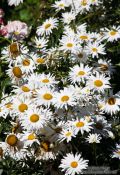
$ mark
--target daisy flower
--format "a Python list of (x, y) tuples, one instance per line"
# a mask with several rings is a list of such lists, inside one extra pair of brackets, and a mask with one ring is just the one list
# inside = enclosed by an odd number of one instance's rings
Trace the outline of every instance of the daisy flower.
[(62, 130), (58, 136), (58, 140), (61, 142), (65, 140), (67, 141), (67, 143), (71, 141), (72, 137), (76, 137), (75, 132), (73, 127), (70, 127), (66, 129), (62, 129)]
[(84, 66), (81, 62), (80, 67), (79, 65), (75, 65), (72, 69), (71, 67), (71, 71), (69, 73), (69, 78), (72, 83), (80, 82), (83, 81), (84, 83), (85, 79), (87, 79), (89, 75), (91, 72), (91, 68), (87, 67), (89, 66)]
[(116, 114), (119, 110), (120, 112), (120, 97), (116, 95), (112, 95), (114, 96), (111, 96), (105, 99), (105, 100), (102, 104), (101, 110), (105, 111), (106, 113), (110, 113), (112, 116), (112, 114)]
[(114, 149), (112, 156), (112, 158), (116, 158), (120, 159), (120, 144), (116, 144), (116, 149)]
[(99, 58), (98, 57), (99, 53), (100, 54), (104, 55), (105, 54), (105, 50), (104, 45), (97, 42), (92, 43), (90, 42), (89, 42), (86, 47), (86, 50), (91, 54), (92, 54), (93, 59), (95, 57)]
[(24, 132), (22, 135), (21, 133), (22, 137), (21, 135), (21, 139), (24, 143), (24, 148), (27, 148), (28, 146), (32, 146), (33, 142), (34, 143), (40, 144), (35, 133), (31, 132)]
[(49, 73), (50, 74), (46, 74), (42, 73), (43, 74), (39, 74), (37, 78), (38, 80), (38, 85), (39, 89), (41, 87), (47, 86), (45, 87), (53, 87), (59, 82), (56, 81), (54, 76)]
[(85, 119), (83, 118), (79, 118), (81, 119), (78, 119), (74, 121), (71, 122), (71, 123), (74, 128), (75, 134), (76, 134), (80, 131), (83, 136), (84, 132), (84, 131), (89, 132), (92, 128), (92, 126), (90, 126), (94, 123), (93, 122), (89, 122)]
[(111, 63), (110, 60), (105, 60), (99, 59), (98, 62), (98, 66), (97, 64), (98, 68), (95, 69), (98, 69), (100, 72), (108, 74), (113, 74), (114, 70), (115, 71), (114, 67)]
[(69, 105), (70, 106), (74, 106), (76, 103), (76, 98), (74, 90), (70, 88), (64, 88), (64, 90), (60, 90), (60, 92), (56, 92), (55, 95), (54, 102), (54, 106), (57, 108), (63, 108), (67, 109)]
[(37, 90), (37, 94), (36, 101), (37, 105), (44, 105), (49, 107), (52, 103), (53, 105), (54, 95), (55, 97), (54, 92), (55, 91), (49, 88), (45, 87), (46, 88), (42, 88), (39, 90)]
[(88, 55), (89, 55), (85, 49), (80, 49), (76, 54), (72, 54), (72, 58), (70, 58), (76, 62), (81, 63), (81, 62), (85, 63), (87, 61), (88, 57)]
[(77, 153), (74, 155), (71, 153), (69, 153), (65, 155), (61, 161), (61, 163), (59, 167), (65, 172), (65, 175), (70, 175), (81, 174), (85, 168), (86, 170), (88, 166), (88, 160), (84, 160), (81, 156), (82, 155)]
[(23, 3), (23, 0), (8, 0), (8, 3), (11, 7), (13, 5), (17, 6), (21, 3)]
[(20, 141), (20, 137), (19, 133), (18, 135), (13, 133), (9, 133), (6, 138), (5, 141), (5, 142), (7, 149), (12, 149), (17, 148), (23, 143)]
[(31, 97), (32, 95), (32, 88), (30, 84), (25, 84), (19, 87), (20, 86), (13, 86), (13, 90), (11, 91), (13, 92), (19, 96), (23, 97), (23, 98), (27, 97)]
[(25, 115), (25, 117), (20, 119), (21, 125), (26, 129), (30, 131), (30, 130), (35, 131), (40, 130), (40, 128), (41, 128), (45, 125), (47, 120), (51, 117), (52, 119), (52, 113), (47, 109), (39, 108), (41, 109), (36, 108), (32, 108), (32, 109), (27, 110), (24, 115)]
[(17, 82), (24, 77), (24, 75), (22, 71), (21, 67), (16, 65), (17, 66), (12, 67), (14, 66), (9, 66), (9, 69), (6, 71), (8, 76), (11, 78), (12, 82), (12, 83)]
[(49, 18), (51, 19), (47, 19), (43, 24), (43, 25), (38, 27), (37, 30), (37, 35), (45, 35), (43, 34), (50, 35), (51, 34), (53, 29), (57, 28), (58, 23), (57, 25), (58, 20), (55, 18)]
[(95, 91), (102, 92), (106, 89), (110, 88), (110, 83), (109, 82), (110, 78), (108, 77), (103, 76), (105, 75), (99, 74), (97, 71), (96, 76), (92, 75), (90, 77), (87, 83), (87, 85), (89, 88), (94, 90)]
[(33, 60), (35, 63), (35, 65), (39, 66), (37, 65), (42, 65), (46, 64), (46, 62), (47, 60), (45, 55), (41, 56), (39, 56), (36, 54), (33, 53), (30, 55)]
[(78, 32), (77, 34), (78, 40), (79, 38), (80, 43), (87, 42), (91, 39), (91, 37), (89, 33), (83, 32)]
[(23, 59), (23, 55), (21, 61), (20, 60), (18, 65), (20, 66), (23, 73), (24, 74), (28, 74), (33, 72), (36, 67), (35, 68), (35, 64), (33, 60), (29, 58), (25, 58), (25, 56)]
[(107, 120), (105, 120), (103, 116), (94, 116), (93, 118), (92, 116), (93, 128), (95, 133), (100, 134), (104, 136), (108, 136), (108, 132), (110, 129), (111, 125), (109, 124), (108, 124)]
[(66, 7), (68, 7), (68, 5), (65, 0), (58, 0), (60, 1), (55, 1), (55, 4), (51, 6), (53, 7), (57, 10), (55, 11), (65, 10)]
[(73, 53), (79, 52), (78, 51), (80, 46), (78, 46), (78, 42), (75, 37), (67, 36), (63, 36), (61, 40), (60, 41), (60, 46), (61, 44), (60, 50), (63, 50), (65, 52), (69, 51)]
[(29, 99), (24, 98), (20, 98), (16, 96), (13, 100), (13, 112), (17, 114), (21, 114), (21, 115), (25, 113), (25, 111), (29, 109), (31, 106), (31, 100)]
[(118, 41), (116, 40), (120, 39), (120, 27), (118, 26), (119, 27), (113, 26), (112, 29), (109, 29), (105, 28), (106, 32), (104, 34), (104, 39), (108, 39), (106, 40), (112, 42), (114, 41)]
[(80, 11), (81, 14), (87, 11), (89, 11), (90, 7), (90, 3), (89, 0), (77, 0), (78, 1), (74, 1), (76, 2), (74, 3), (76, 8), (76, 12), (77, 10), (79, 14)]
[(63, 16), (62, 21), (66, 24), (70, 24), (71, 22), (71, 21), (75, 20), (76, 15), (74, 14), (76, 13), (70, 12), (65, 12), (67, 13), (62, 13), (62, 18)]
[(47, 39), (46, 41), (46, 39), (42, 37), (43, 38), (39, 38), (35, 37), (34, 43), (35, 41), (35, 47), (38, 49), (43, 49), (44, 48), (45, 49), (47, 45), (48, 41)]
[(101, 138), (99, 134), (89, 134), (87, 138), (86, 139), (87, 142), (92, 143), (100, 143)]

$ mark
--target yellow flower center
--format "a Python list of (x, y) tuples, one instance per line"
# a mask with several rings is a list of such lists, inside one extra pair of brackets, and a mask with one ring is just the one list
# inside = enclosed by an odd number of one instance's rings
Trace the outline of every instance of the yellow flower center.
[(47, 153), (49, 151), (49, 147), (50, 143), (46, 141), (47, 142), (43, 142), (42, 141), (41, 146)]
[(73, 46), (73, 44), (71, 43), (67, 43), (67, 47), (70, 48), (74, 47)]
[(67, 137), (71, 136), (73, 134), (70, 132), (68, 132), (64, 135)]
[(38, 62), (36, 63), (42, 64), (46, 61), (42, 58), (38, 58), (36, 61)]
[(15, 35), (19, 35), (20, 33), (17, 31), (14, 32)]
[(116, 153), (120, 155), (120, 151), (119, 149)]
[(96, 48), (92, 48), (93, 53), (94, 52), (97, 52), (99, 50)]
[(8, 103), (7, 105), (6, 103), (6, 108), (11, 109), (12, 109), (12, 105), (14, 105), (12, 103)]
[(22, 103), (23, 104), (20, 104), (18, 108), (20, 112), (23, 112), (28, 109), (28, 106), (26, 104)]
[(22, 86), (22, 91), (27, 92), (31, 91), (30, 90), (27, 86)]
[(110, 105), (114, 105), (116, 103), (116, 99), (112, 97), (108, 99), (108, 104)]
[(18, 138), (13, 134), (9, 134), (11, 135), (7, 136), (6, 143), (7, 141), (7, 145), (8, 144), (11, 146), (16, 146), (17, 142), (18, 142)]
[(79, 128), (84, 126), (84, 122), (80, 122), (80, 121), (76, 123), (76, 127), (78, 127)]
[(28, 140), (32, 140), (36, 139), (36, 135), (33, 133), (29, 135), (28, 136)]
[(64, 7), (64, 4), (62, 3), (58, 5), (61, 7)]
[(72, 163), (71, 161), (71, 166), (72, 168), (76, 168), (78, 165), (79, 164), (75, 161), (73, 161)]
[(20, 78), (22, 77), (22, 72), (20, 68), (18, 67), (13, 67), (13, 70), (12, 71), (15, 77)]
[(45, 25), (45, 29), (47, 29), (51, 27), (51, 24), (49, 23)]
[(23, 66), (29, 66), (30, 64), (30, 60), (28, 59), (24, 59), (26, 60), (23, 60), (22, 64), (23, 62)]
[(42, 82), (45, 83), (49, 83), (49, 79), (43, 79)]
[(113, 36), (117, 34), (117, 31), (114, 31), (114, 30), (110, 32), (110, 35)]
[(51, 100), (53, 97), (51, 94), (47, 93), (43, 95), (43, 98), (46, 100)]
[(78, 76), (82, 76), (86, 74), (85, 73), (84, 71), (79, 71), (78, 74)]
[(18, 43), (12, 43), (9, 47), (9, 49), (11, 56), (16, 58), (20, 53), (19, 47)]
[(95, 86), (100, 87), (104, 84), (103, 83), (101, 80), (95, 80), (94, 83)]
[(30, 121), (34, 123), (35, 123), (40, 119), (39, 115), (35, 114), (34, 114), (30, 116)]
[(79, 37), (81, 38), (79, 39), (86, 40), (88, 39), (88, 36), (83, 35)]
[(61, 99), (62, 102), (67, 102), (69, 100), (69, 96), (63, 96)]
[(81, 3), (82, 6), (86, 6), (87, 4), (87, 0), (83, 0)]

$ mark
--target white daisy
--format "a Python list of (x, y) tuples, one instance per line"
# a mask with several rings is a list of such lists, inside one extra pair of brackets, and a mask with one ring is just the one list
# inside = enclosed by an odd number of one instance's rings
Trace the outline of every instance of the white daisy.
[(94, 130), (95, 133), (100, 134), (104, 136), (108, 136), (108, 131), (110, 130), (111, 126), (112, 125), (108, 123), (106, 119), (105, 121), (105, 118), (102, 116), (100, 116), (96, 115), (98, 116), (93, 116), (92, 119), (93, 124), (94, 122), (93, 126)]
[(71, 153), (66, 154), (61, 161), (61, 163), (59, 167), (65, 172), (65, 175), (70, 175), (81, 174), (83, 170), (87, 168), (88, 166), (88, 160), (84, 160), (81, 156), (82, 155), (77, 153), (74, 155)]
[(13, 92), (17, 95), (23, 97), (23, 98), (27, 97), (31, 97), (32, 95), (32, 90), (33, 90), (31, 86), (29, 85), (31, 84), (25, 84), (19, 87), (20, 86), (13, 86), (14, 89), (11, 91)]
[(76, 62), (81, 63), (81, 62), (85, 63), (87, 61), (88, 57), (88, 55), (89, 55), (85, 49), (81, 49), (75, 54), (73, 54), (71, 59)]
[(54, 95), (55, 97), (54, 92), (52, 89), (46, 87), (43, 89), (42, 87), (39, 91), (38, 89), (37, 92), (36, 102), (38, 106), (40, 105), (44, 105), (49, 107), (52, 103), (53, 105)]
[(35, 37), (34, 43), (35, 41), (35, 47), (38, 49), (43, 49), (44, 48), (45, 49), (47, 45), (48, 41), (47, 39), (46, 41), (46, 39), (42, 37), (43, 38), (39, 38)]
[(65, 10), (66, 7), (68, 7), (68, 5), (65, 0), (58, 0), (60, 1), (56, 1), (54, 2), (56, 3), (51, 6), (53, 7), (57, 10), (55, 11)]
[(36, 68), (35, 65), (34, 61), (32, 59), (28, 58), (23, 58), (19, 63), (20, 66), (23, 73), (23, 74), (27, 74), (27, 75), (31, 73), (33, 73), (34, 69)]
[(53, 29), (57, 28), (58, 23), (57, 25), (58, 20), (55, 18), (50, 18), (46, 20), (43, 24), (43, 25), (38, 27), (37, 30), (37, 34), (40, 35), (45, 35), (43, 34), (50, 35), (51, 34)]
[(92, 128), (92, 126), (90, 126), (94, 123), (93, 122), (89, 122), (85, 119), (83, 118), (79, 118), (81, 119), (78, 119), (70, 123), (73, 125), (75, 133), (76, 134), (80, 131), (83, 136), (84, 132), (84, 131), (89, 132)]
[(120, 97), (116, 95), (113, 95), (109, 97), (104, 100), (102, 104), (101, 110), (106, 111), (104, 112), (109, 113), (112, 114), (110, 115), (115, 114), (119, 111), (120, 111)]
[(92, 143), (100, 143), (101, 137), (99, 134), (89, 134), (87, 138), (86, 139), (87, 142)]
[(76, 15), (74, 14), (76, 13), (70, 12), (65, 12), (67, 13), (62, 13), (62, 17), (63, 17), (62, 21), (66, 24), (70, 24), (71, 22), (71, 21), (75, 20)]
[(16, 65), (17, 66), (12, 67), (14, 66), (9, 66), (9, 69), (6, 71), (8, 76), (11, 78), (12, 83), (20, 81), (25, 75), (23, 73), (21, 67)]
[(78, 1), (74, 1), (76, 2), (74, 3), (76, 8), (76, 12), (77, 10), (79, 14), (80, 11), (81, 14), (87, 11), (89, 11), (90, 7), (90, 1), (88, 0), (77, 0)]
[(119, 39), (120, 39), (120, 27), (118, 26), (119, 27), (114, 26), (110, 29), (105, 28), (106, 32), (105, 30), (104, 37), (104, 39), (106, 39), (111, 42), (116, 41)]
[(16, 96), (13, 100), (13, 111), (14, 113), (23, 115), (27, 109), (28, 110), (31, 106), (31, 100), (29, 99), (24, 98), (20, 98)]
[(70, 142), (72, 138), (72, 137), (76, 137), (75, 132), (73, 127), (70, 127), (66, 129), (62, 129), (62, 130), (58, 136), (58, 140), (61, 142), (65, 140), (68, 142)]
[(59, 82), (56, 81), (54, 76), (49, 73), (50, 74), (46, 74), (42, 73), (43, 74), (39, 74), (37, 78), (38, 82), (38, 86), (39, 88), (42, 87), (46, 86), (47, 87), (53, 87)]
[(90, 42), (89, 42), (86, 47), (86, 50), (91, 54), (92, 54), (93, 59), (95, 57), (99, 58), (98, 57), (99, 53), (100, 54), (104, 55), (105, 54), (105, 50), (104, 45), (97, 42), (92, 43)]
[(60, 41), (60, 46), (61, 44), (60, 50), (62, 50), (66, 52), (67, 51), (72, 51), (70, 52), (74, 53), (78, 52), (80, 46), (78, 46), (78, 42), (75, 37), (65, 36), (64, 35)]
[(40, 109), (34, 107), (34, 108), (27, 110), (24, 115), (25, 115), (24, 117), (20, 119), (21, 125), (26, 129), (30, 131), (30, 130), (32, 131), (39, 130), (45, 125), (47, 121), (51, 116), (52, 119), (52, 113), (47, 109), (40, 108)]
[(29, 56), (32, 58), (35, 63), (35, 65), (38, 65), (36, 66), (41, 65), (42, 65), (46, 64), (47, 58), (46, 60), (46, 55), (39, 56), (36, 54), (33, 53)]
[(24, 143), (24, 148), (27, 148), (28, 146), (32, 146), (33, 142), (34, 143), (40, 144), (35, 133), (31, 132), (23, 132), (25, 133), (21, 134), (21, 139)]
[(57, 108), (63, 108), (67, 109), (69, 107), (67, 106), (72, 106), (76, 105), (76, 98), (74, 90), (70, 88), (64, 88), (64, 90), (60, 90), (60, 92), (56, 92), (55, 95), (54, 102), (54, 106)]
[(90, 77), (87, 83), (87, 85), (89, 88), (94, 90), (95, 91), (102, 92), (106, 89), (110, 88), (110, 83), (109, 82), (110, 78), (108, 77), (103, 76), (105, 75), (99, 74), (97, 71), (96, 76), (92, 75)]
[(75, 65), (72, 69), (71, 67), (71, 71), (69, 73), (69, 78), (72, 83), (80, 82), (83, 81), (84, 83), (84, 80), (88, 78), (88, 77), (91, 72), (91, 68), (87, 67), (89, 66), (84, 66), (81, 62), (80, 67), (79, 65)]

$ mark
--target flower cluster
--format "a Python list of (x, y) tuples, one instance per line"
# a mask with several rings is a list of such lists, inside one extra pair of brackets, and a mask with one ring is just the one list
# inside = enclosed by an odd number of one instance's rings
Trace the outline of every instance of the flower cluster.
[[(99, 6), (101, 0), (61, 0), (56, 2), (52, 7), (62, 17), (51, 17), (43, 22), (36, 30), (36, 35), (30, 47), (21, 42), (28, 33), (28, 28), (26, 24), (18, 21), (10, 22), (7, 24), (8, 38), (12, 38), (12, 43), (8, 46), (3, 48), (1, 60), (6, 62), (8, 66), (6, 73), (11, 80), (12, 88), (10, 94), (3, 94), (2, 100), (0, 106), (0, 117), (5, 120), (9, 118), (11, 125), (11, 132), (5, 133), (6, 137), (4, 141), (0, 143), (1, 156), (4, 160), (8, 155), (18, 161), (33, 157), (41, 162), (43, 161), (56, 160), (60, 159), (61, 155), (63, 156), (60, 161), (59, 169), (67, 175), (73, 175), (81, 173), (88, 167), (89, 160), (84, 158), (84, 153), (74, 143), (82, 142), (83, 145), (99, 144), (105, 140), (110, 139), (114, 139), (114, 134), (112, 130), (112, 122), (117, 114), (120, 110), (120, 92), (114, 94), (112, 90), (112, 86), (110, 82), (111, 76), (114, 74), (115, 68), (107, 57), (107, 43), (111, 42), (116, 42), (120, 37), (120, 26), (111, 26), (111, 28), (102, 28), (98, 31), (94, 32), (89, 31), (87, 23), (77, 24), (76, 19), (82, 14), (87, 13), (91, 10), (93, 6)], [(110, 157), (120, 159), (120, 145), (116, 142), (116, 148), (111, 153)], [(51, 36), (56, 34), (59, 29), (63, 32), (56, 41), (51, 42)], [(8, 0), (10, 5), (18, 5), (21, 1)]]

